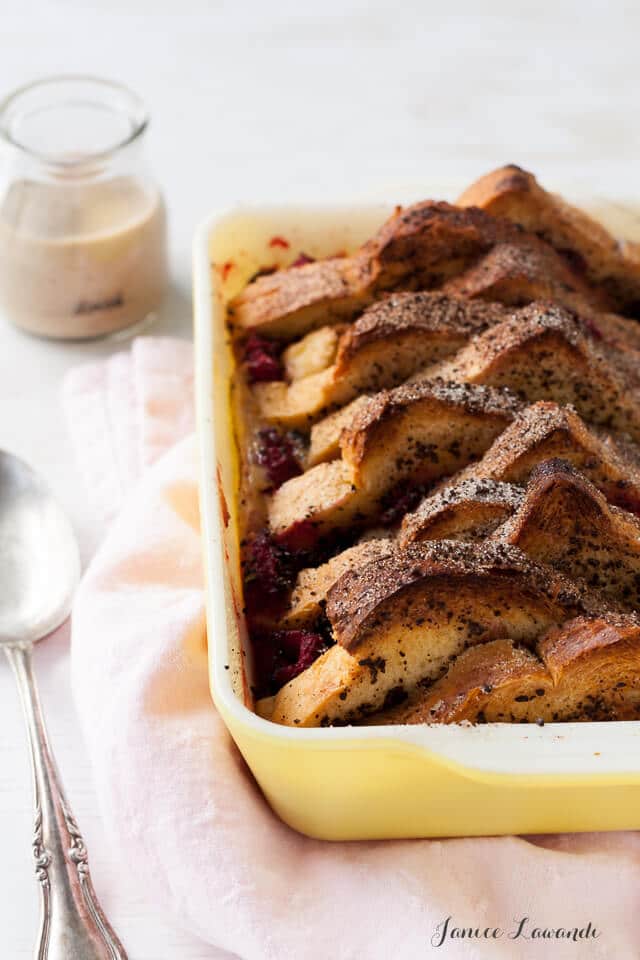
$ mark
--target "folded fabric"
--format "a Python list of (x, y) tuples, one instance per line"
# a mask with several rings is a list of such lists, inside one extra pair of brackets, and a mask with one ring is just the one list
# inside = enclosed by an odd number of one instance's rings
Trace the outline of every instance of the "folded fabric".
[[(432, 955), (467, 960), (544, 957), (630, 960), (638, 956), (640, 918), (635, 907), (640, 879), (640, 835), (628, 833), (540, 837), (329, 843), (307, 839), (283, 825), (267, 806), (213, 706), (209, 693), (196, 482), (196, 444), (192, 436), (172, 448), (142, 477), (91, 564), (77, 596), (72, 623), (73, 685), (107, 826), (154, 904), (205, 941), (246, 960), (412, 960)], [(106, 416), (103, 402), (90, 405), (96, 431), (109, 422), (108, 436), (78, 452), (85, 477), (93, 484), (117, 446), (123, 453), (125, 428), (116, 443), (113, 403)], [(166, 405), (145, 404), (137, 413), (153, 417), (154, 454), (188, 422), (179, 402)], [(105, 385), (109, 377), (96, 369), (77, 378), (65, 401), (76, 445), (90, 435), (88, 411), (81, 418), (73, 406), (88, 395), (80, 382)], [(597, 934), (584, 939), (529, 939), (534, 929), (586, 928), (588, 923)], [(180, 373), (154, 364), (154, 390), (161, 392), (165, 374), (174, 385), (188, 379), (183, 357)], [(127, 487), (133, 457), (122, 455), (113, 470), (112, 489)], [(450, 936), (454, 927), (476, 930), (478, 935)], [(138, 426), (135, 435), (150, 438), (152, 429)], [(498, 927), (504, 931), (497, 939), (484, 931)], [(521, 936), (511, 938), (524, 918)]]
[(174, 444), (194, 429), (193, 380), (193, 350), (191, 342), (169, 337), (141, 337), (134, 340), (130, 351), (116, 353), (103, 363), (84, 364), (70, 371), (63, 384), (63, 405), (78, 464), (88, 495), (103, 525), (113, 519), (143, 470)]

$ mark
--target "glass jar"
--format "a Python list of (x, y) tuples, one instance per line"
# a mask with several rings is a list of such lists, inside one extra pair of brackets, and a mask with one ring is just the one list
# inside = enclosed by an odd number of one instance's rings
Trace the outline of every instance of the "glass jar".
[(42, 80), (17, 90), (0, 104), (0, 230), (0, 314), (31, 333), (56, 338), (94, 338), (149, 321), (167, 290), (166, 218), (162, 195), (147, 174), (142, 157), (148, 118), (140, 99), (121, 85), (85, 76), (62, 76)]

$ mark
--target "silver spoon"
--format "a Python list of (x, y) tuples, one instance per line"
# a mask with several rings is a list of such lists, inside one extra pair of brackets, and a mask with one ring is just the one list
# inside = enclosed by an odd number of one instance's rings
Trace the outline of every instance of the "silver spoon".
[(78, 547), (69, 521), (38, 476), (20, 459), (0, 450), (0, 641), (14, 670), (22, 700), (29, 736), (35, 793), (35, 832), (32, 844), (42, 901), (37, 960), (126, 960), (126, 953), (103, 913), (92, 886), (86, 848), (65, 797), (48, 739), (32, 666), (32, 644), (47, 636), (67, 618), (80, 570)]

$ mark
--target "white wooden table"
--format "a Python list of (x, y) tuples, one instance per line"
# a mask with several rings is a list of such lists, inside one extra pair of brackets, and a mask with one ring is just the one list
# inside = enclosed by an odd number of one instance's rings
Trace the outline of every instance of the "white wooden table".
[[(468, 180), (494, 165), (514, 161), (533, 168), (546, 183), (580, 181), (599, 191), (636, 196), (640, 155), (637, 49), (640, 12), (621, 0), (589, 4), (579, 0), (551, 5), (489, 0), (444, 5), (413, 0), (292, 0), (286, 2), (255, 0), (113, 0), (88, 4), (78, 0), (0, 0), (0, 92), (47, 73), (78, 71), (114, 76), (143, 94), (154, 117), (149, 147), (170, 207), (174, 289), (156, 331), (190, 336), (190, 241), (194, 225), (206, 212), (242, 201), (384, 196), (389, 201), (428, 194), (430, 180)], [(89, 766), (70, 699), (67, 644), (62, 641), (38, 651), (37, 665), (51, 732), (67, 789), (89, 845), (95, 885), (133, 960), (200, 960), (217, 956), (148, 904), (103, 838)], [(106, 354), (113, 344), (61, 345), (21, 336), (0, 319), (0, 446), (18, 453), (43, 472), (74, 520), (86, 561), (95, 545), (95, 535), (65, 433), (58, 399), (61, 376), (72, 364)], [(30, 957), (37, 918), (37, 899), (30, 855), (32, 812), (26, 745), (12, 677), (0, 663), (0, 957), (14, 960)]]

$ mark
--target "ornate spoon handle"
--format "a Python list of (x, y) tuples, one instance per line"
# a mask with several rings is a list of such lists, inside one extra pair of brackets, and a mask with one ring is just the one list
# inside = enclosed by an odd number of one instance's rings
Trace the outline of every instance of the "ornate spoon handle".
[(36, 960), (127, 960), (125, 950), (107, 921), (95, 894), (90, 877), (86, 847), (65, 798), (49, 743), (33, 671), (30, 645), (5, 646), (8, 658), (14, 670), (20, 692), (29, 735), (35, 794), (35, 828), (33, 850), (42, 900), (40, 931)]

